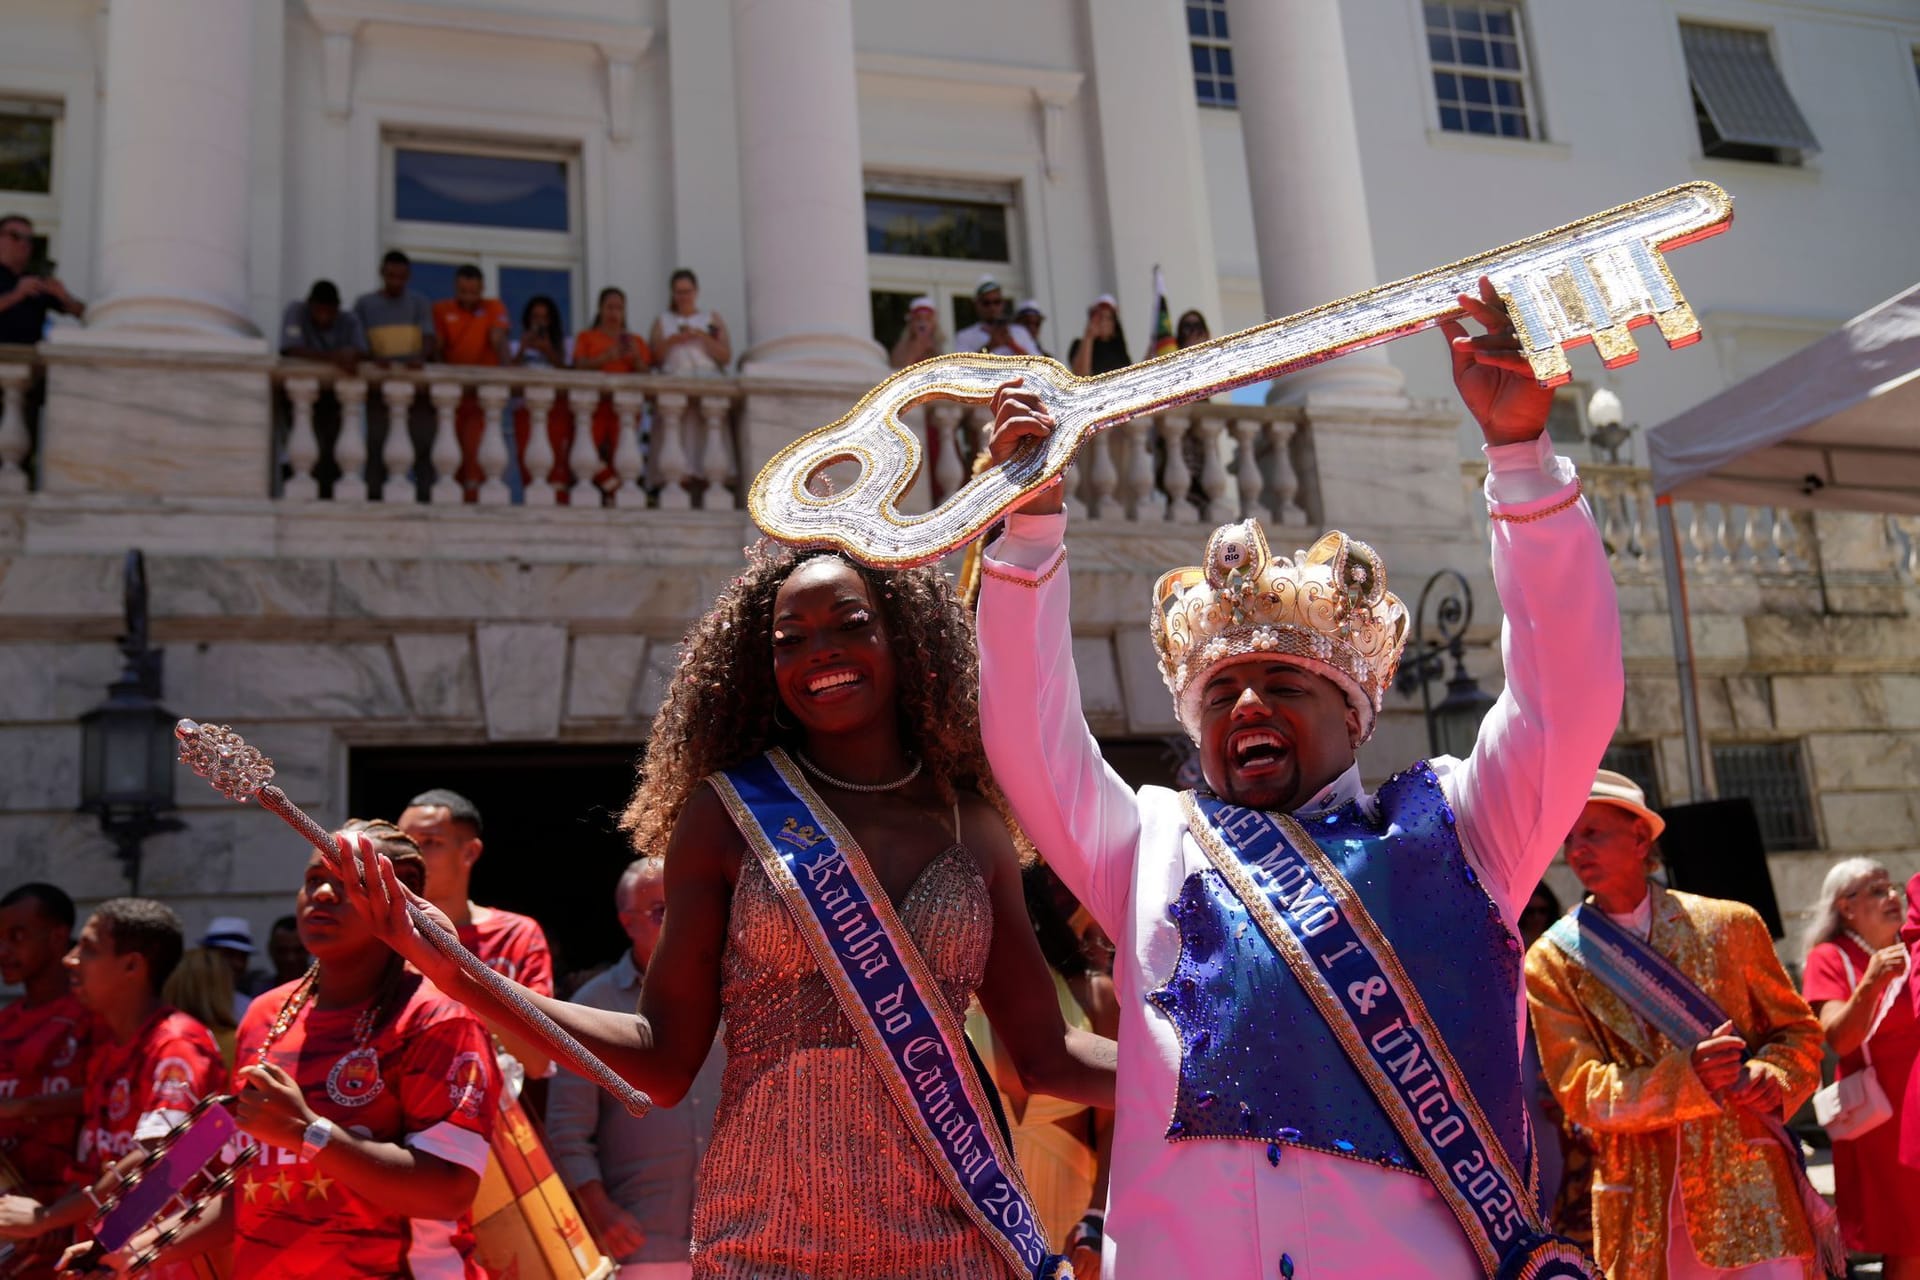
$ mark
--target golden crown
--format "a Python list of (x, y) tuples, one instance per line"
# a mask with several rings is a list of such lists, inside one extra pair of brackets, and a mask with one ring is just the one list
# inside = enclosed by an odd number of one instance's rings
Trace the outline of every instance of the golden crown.
[(1371, 735), (1384, 693), (1397, 667), (1410, 625), (1405, 605), (1387, 590), (1384, 566), (1373, 548), (1334, 530), (1291, 559), (1272, 556), (1260, 523), (1249, 520), (1219, 527), (1209, 539), (1204, 564), (1164, 573), (1154, 588), (1152, 635), (1164, 681), (1174, 696), (1180, 721), (1197, 741), (1200, 698), (1206, 675), (1218, 666), (1256, 654), (1312, 669), (1338, 684), (1360, 716), (1362, 738)]

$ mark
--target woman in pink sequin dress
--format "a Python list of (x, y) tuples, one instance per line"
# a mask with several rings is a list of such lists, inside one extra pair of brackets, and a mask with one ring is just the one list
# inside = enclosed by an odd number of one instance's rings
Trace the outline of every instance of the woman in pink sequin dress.
[[(623, 822), (640, 853), (665, 851), (668, 913), (636, 1018), (535, 998), (534, 1002), (662, 1106), (684, 1094), (724, 1023), (728, 1058), (713, 1140), (702, 1167), (694, 1214), (693, 1275), (705, 1278), (835, 1277), (839, 1280), (1006, 1277), (1009, 1266), (945, 1188), (824, 980), (787, 908), (705, 778), (782, 746), (857, 841), (958, 1021), (976, 995), (1029, 1090), (1111, 1107), (1113, 1042), (1065, 1026), (1024, 906), (1018, 853), (979, 743), (972, 622), (935, 569), (875, 573), (835, 556), (762, 548), (688, 634)], [(495, 1014), (495, 1000), (418, 940), (397, 901), (385, 914), (396, 945), (455, 997)]]

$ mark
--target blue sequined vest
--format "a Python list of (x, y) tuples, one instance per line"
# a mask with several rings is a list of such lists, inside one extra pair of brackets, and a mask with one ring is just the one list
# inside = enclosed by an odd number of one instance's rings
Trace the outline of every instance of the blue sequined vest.
[[(1219, 873), (1210, 868), (1189, 875), (1170, 911), (1182, 937), (1180, 955), (1169, 981), (1147, 996), (1173, 1020), (1182, 1040), (1182, 1063), (1169, 1140), (1225, 1138), (1267, 1142), (1269, 1159), (1278, 1164), (1284, 1143), (1419, 1173), (1416, 1161), (1310, 1000)], [(1352, 887), (1395, 949), (1498, 1137), (1522, 1171), (1531, 1170), (1515, 1019), (1522, 950), (1464, 856), (1451, 809), (1431, 768), (1422, 763), (1391, 779), (1377, 794), (1377, 815), (1370, 818), (1357, 802), (1304, 825)]]

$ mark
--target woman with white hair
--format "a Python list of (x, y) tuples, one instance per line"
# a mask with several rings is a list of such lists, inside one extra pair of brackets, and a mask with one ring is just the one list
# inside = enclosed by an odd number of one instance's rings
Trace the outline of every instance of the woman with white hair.
[(1807, 948), (1803, 994), (1822, 1022), (1828, 1043), (1840, 1059), (1839, 1075), (1844, 1078), (1871, 1068), (1893, 1109), (1893, 1117), (1849, 1139), (1833, 1141), (1837, 1204), (1845, 1243), (1851, 1251), (1883, 1255), (1886, 1280), (1920, 1280), (1920, 1169), (1900, 1163), (1898, 1148), (1908, 1081), (1920, 1056), (1920, 1020), (1906, 991), (1910, 955), (1899, 937), (1904, 913), (1900, 890), (1881, 863), (1857, 856), (1838, 863), (1827, 873), (1806, 939)]

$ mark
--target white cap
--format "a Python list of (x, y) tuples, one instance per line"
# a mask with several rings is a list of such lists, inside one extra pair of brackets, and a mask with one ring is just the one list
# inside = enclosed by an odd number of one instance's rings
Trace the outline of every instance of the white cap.
[(1118, 309), (1116, 297), (1109, 293), (1103, 293), (1097, 297), (1089, 307), (1089, 313), (1103, 304), (1113, 310), (1117, 314)]
[(980, 277), (975, 290), (976, 297), (987, 291), (999, 291), (1001, 287), (995, 277), (990, 274), (985, 274)]
[(937, 313), (937, 307), (932, 296), (922, 295), (912, 299), (908, 307), (909, 313), (923, 310)]
[(1046, 318), (1045, 313), (1036, 299), (1028, 298), (1021, 301), (1016, 308), (1015, 312), (1016, 316), (1030, 311), (1040, 315), (1042, 319)]
[(201, 946), (233, 951), (249, 955), (257, 953), (252, 936), (250, 923), (245, 917), (223, 916), (212, 920), (200, 941)]

